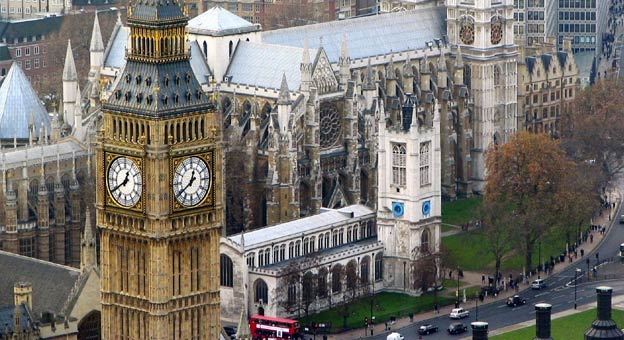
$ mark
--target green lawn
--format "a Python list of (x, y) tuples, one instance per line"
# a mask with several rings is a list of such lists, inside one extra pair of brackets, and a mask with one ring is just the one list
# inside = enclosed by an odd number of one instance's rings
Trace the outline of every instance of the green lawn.
[[(459, 267), (464, 270), (484, 272), (493, 269), (495, 264), (493, 256), (487, 250), (485, 237), (482, 235), (480, 230), (470, 230), (472, 231), (453, 235), (442, 238), (442, 242), (451, 252), (458, 263)], [(566, 243), (565, 236), (560, 234), (546, 235), (541, 243), (541, 255), (542, 261), (550, 258), (550, 256), (558, 256), (565, 247)], [(524, 264), (524, 257), (518, 254), (514, 254), (513, 250), (503, 260), (501, 268), (504, 272), (511, 271), (516, 275), (522, 271)], [(539, 253), (537, 243), (532, 256), (534, 268), (539, 263)]]
[(442, 207), (442, 222), (450, 224), (459, 225), (469, 222), (471, 220), (476, 220), (476, 211), (482, 202), (482, 197), (477, 196), (466, 199), (462, 199), (451, 202), (443, 202)]
[[(596, 319), (596, 309), (586, 311), (557, 319), (552, 320), (551, 327), (551, 337), (554, 339), (579, 340), (584, 339), (584, 332), (591, 327), (591, 323)], [(488, 339), (495, 340), (522, 340), (533, 339), (536, 335), (534, 326), (521, 329), (491, 337)], [(614, 309), (611, 316), (620, 328), (624, 325), (624, 311)]]
[[(390, 316), (405, 317), (411, 312), (415, 314), (424, 311), (433, 310), (434, 295), (424, 295), (417, 297), (396, 293), (382, 292), (375, 296), (373, 302), (373, 313), (376, 323), (382, 323), (388, 321)], [(347, 326), (349, 329), (362, 327), (364, 319), (364, 317), (370, 318), (371, 310), (371, 299), (367, 297), (349, 304), (349, 316), (347, 320)], [(332, 322), (332, 331), (342, 330), (343, 322), (342, 311), (341, 307), (336, 307), (311, 316), (306, 320), (305, 316), (300, 319), (303, 325), (307, 324), (312, 321), (325, 323)], [(439, 293), (438, 300), (439, 306), (454, 304), (455, 298), (446, 297)]]

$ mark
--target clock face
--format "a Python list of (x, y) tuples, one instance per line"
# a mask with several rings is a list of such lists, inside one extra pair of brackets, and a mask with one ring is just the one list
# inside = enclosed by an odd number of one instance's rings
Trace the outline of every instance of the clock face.
[(473, 44), (475, 39), (474, 28), (474, 24), (469, 20), (465, 20), (461, 23), (460, 34), (460, 38), (463, 43), (467, 45), (471, 45)]
[(173, 193), (177, 201), (182, 205), (186, 207), (196, 206), (203, 201), (210, 189), (211, 182), (210, 171), (205, 161), (201, 158), (193, 156), (185, 159), (178, 164), (173, 175)]
[(118, 157), (109, 165), (107, 179), (108, 189), (114, 200), (119, 204), (125, 207), (131, 207), (137, 204), (141, 196), (142, 190), (142, 175), (136, 163), (132, 160), (126, 157)]
[(491, 29), (491, 43), (495, 45), (500, 43), (502, 39), (503, 34), (502, 23), (500, 20), (496, 20), (492, 22)]

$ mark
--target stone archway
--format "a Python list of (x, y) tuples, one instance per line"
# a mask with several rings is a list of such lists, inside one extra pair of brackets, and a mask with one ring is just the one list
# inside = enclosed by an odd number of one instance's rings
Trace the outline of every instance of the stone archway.
[(87, 314), (84, 318), (82, 318), (78, 324), (78, 333), (77, 340), (101, 340), (101, 311), (93, 310)]

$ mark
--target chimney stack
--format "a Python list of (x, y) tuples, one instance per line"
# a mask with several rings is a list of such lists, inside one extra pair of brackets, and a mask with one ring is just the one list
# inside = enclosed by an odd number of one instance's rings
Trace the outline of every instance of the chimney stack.
[(611, 315), (612, 287), (601, 286), (596, 288), (597, 294), (597, 319), (592, 323), (592, 327), (585, 332), (584, 339), (587, 340), (624, 340), (624, 333), (618, 328), (616, 323), (612, 320)]
[(32, 310), (32, 284), (28, 282), (18, 282), (14, 284), (14, 306), (18, 306), (22, 304), (26, 305), (31, 312)]
[(536, 319), (536, 336), (533, 340), (552, 340), (551, 335), (551, 313), (552, 305), (545, 303), (540, 303), (535, 305)]
[(488, 338), (488, 324), (489, 323), (485, 322), (476, 321), (471, 323), (472, 330), (473, 334), (473, 340), (487, 340)]

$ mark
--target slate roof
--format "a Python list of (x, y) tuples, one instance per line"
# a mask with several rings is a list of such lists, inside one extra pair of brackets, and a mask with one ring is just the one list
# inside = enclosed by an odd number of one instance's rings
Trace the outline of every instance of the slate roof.
[[(15, 309), (12, 305), (8, 307), (0, 308), (0, 338), (6, 337), (5, 330), (10, 334), (14, 331), (14, 319)], [(31, 330), (35, 330), (34, 322), (31, 319), (29, 313), (24, 305), (20, 305), (19, 309), (22, 332), (26, 330), (30, 324)]]
[(70, 292), (79, 276), (80, 272), (78, 269), (31, 258), (2, 251), (0, 251), (0, 284), (0, 306), (13, 306), (14, 302), (13, 287), (15, 283), (24, 281), (32, 283), (33, 295), (32, 304), (33, 308), (32, 315), (39, 315), (44, 311), (50, 311), (56, 314), (59, 314), (70, 294)]
[(562, 68), (565, 66), (568, 56), (568, 53), (563, 51), (558, 51), (557, 54), (558, 59), (560, 64)]
[(7, 43), (12, 44), (16, 38), (21, 42), (24, 37), (30, 38), (34, 36), (38, 36), (43, 35), (47, 36), (59, 30), (64, 18), (63, 16), (52, 16), (54, 17), (49, 17), (16, 21), (6, 22), (0, 22), (0, 40), (5, 39)]
[(2, 154), (0, 157), (0, 169), (11, 169), (23, 167), (24, 162), (27, 162), (29, 165), (40, 164), (43, 155), (44, 162), (56, 162), (57, 158), (62, 161), (78, 157), (82, 157), (87, 155), (87, 150), (76, 141), (73, 139), (66, 139), (68, 140), (57, 143), (40, 146), (28, 147), (13, 149), (4, 148)]
[(346, 35), (347, 45), (351, 59), (356, 59), (427, 47), (425, 42), (441, 38), (446, 35), (446, 7), (440, 5), (439, 7), (419, 9), (408, 11), (343, 20), (262, 32), (262, 41), (266, 43), (299, 47), (303, 47), (305, 37), (307, 37), (311, 48), (317, 48), (322, 44), (329, 58), (330, 62), (335, 63), (339, 60), (342, 38), (342, 34)]
[(552, 55), (548, 54), (545, 54), (541, 55), (541, 56), (544, 67), (547, 73), (550, 69), (550, 64), (552, 60)]
[[(300, 87), (301, 79), (300, 65), (303, 59), (303, 48), (287, 46), (280, 46), (263, 43), (256, 43), (240, 41), (233, 55), (229, 66), (224, 75), (231, 77), (231, 82), (239, 84), (243, 84), (276, 89), (280, 89), (283, 74), (287, 74), (287, 82), (291, 91), (298, 91)], [(311, 55), (316, 55), (318, 51), (314, 49), (309, 51)]]
[(219, 6), (216, 6), (190, 20), (187, 27), (189, 33), (213, 36), (221, 36), (259, 31), (261, 28), (259, 24), (254, 24), (238, 16)]
[(210, 82), (211, 71), (206, 61), (199, 45), (197, 41), (192, 41), (190, 44), (190, 50), (191, 54), (190, 61), (191, 67), (199, 83), (203, 85)]
[(167, 20), (182, 19), (186, 20), (186, 17), (183, 13), (181, 8), (176, 0), (140, 0), (131, 2), (128, 18), (129, 22), (137, 20), (138, 21), (145, 21), (152, 22), (160, 20), (167, 21)]
[(104, 67), (108, 67), (112, 68), (121, 69), (125, 63), (125, 52), (126, 46), (128, 39), (129, 33), (129, 29), (130, 28), (116, 25), (113, 30), (112, 34), (106, 49), (105, 54)]
[(29, 126), (31, 117), (34, 123), (36, 134), (38, 135), (40, 127), (44, 126), (48, 134), (51, 132), (51, 128), (50, 119), (48, 114), (24, 73), (18, 65), (13, 63), (6, 77), (0, 86), (0, 139), (29, 139)]
[(121, 75), (116, 78), (111, 95), (102, 107), (112, 111), (133, 113), (138, 115), (151, 116), (164, 116), (202, 110), (211, 106), (209, 99), (204, 93), (194, 74), (193, 70), (188, 60), (158, 64), (127, 61)]
[[(251, 231), (244, 234), (245, 248), (249, 249), (268, 241), (273, 241), (277, 242), (282, 239), (287, 239), (295, 235), (314, 230), (319, 230), (324, 227), (349, 221), (352, 219), (375, 214), (375, 211), (363, 205), (352, 205), (337, 210), (331, 209), (322, 209), (320, 214), (315, 215), (280, 224)], [(227, 237), (232, 241), (240, 245), (241, 243), (241, 233)]]

